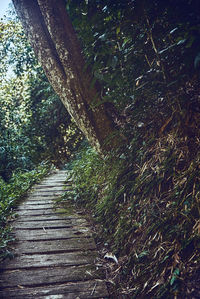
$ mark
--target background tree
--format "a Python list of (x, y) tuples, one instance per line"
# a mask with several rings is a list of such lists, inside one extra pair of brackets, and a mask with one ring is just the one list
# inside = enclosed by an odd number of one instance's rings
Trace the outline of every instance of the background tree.
[(1, 70), (0, 75), (1, 79), (0, 102), (1, 106), (0, 115), (0, 175), (7, 180), (12, 176), (13, 171), (20, 170), (28, 170), (32, 169), (43, 160), (48, 160), (57, 165), (61, 165), (65, 161), (66, 161), (83, 138), (80, 132), (75, 125), (58, 97), (53, 90), (36, 59), (19, 22), (15, 15), (4, 21), (0, 23), (1, 32), (0, 55), (1, 59)]

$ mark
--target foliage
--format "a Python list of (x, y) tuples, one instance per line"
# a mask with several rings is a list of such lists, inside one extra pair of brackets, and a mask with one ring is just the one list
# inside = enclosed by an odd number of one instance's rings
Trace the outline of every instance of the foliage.
[(68, 159), (83, 137), (72, 120), (58, 97), (53, 90), (36, 59), (17, 18), (13, 17), (2, 21), (0, 25), (1, 35), (0, 51), (1, 59), (1, 69), (0, 74), (2, 82), (0, 93), (0, 102), (1, 106), (0, 115), (0, 174), (6, 181), (12, 176), (12, 172), (18, 169), (30, 170), (43, 160), (49, 160), (58, 166)]
[(105, 243), (109, 243), (111, 249), (117, 255), (119, 262), (111, 273), (111, 281), (121, 289), (116, 296), (127, 296), (127, 298), (186, 298), (196, 298), (200, 296), (198, 287), (199, 279), (199, 211), (199, 124), (199, 55), (200, 17), (198, 13), (200, 4), (198, 0), (164, 1), (139, 1), (135, 0), (123, 1), (95, 1), (67, 0), (67, 9), (81, 41), (87, 63), (91, 66), (94, 77), (102, 86), (102, 101), (114, 103), (120, 113), (118, 117), (112, 110), (111, 114), (126, 143), (116, 152), (110, 153), (104, 158), (99, 158), (93, 150), (87, 149), (74, 161), (72, 170), (76, 191), (74, 198), (77, 203), (84, 204), (92, 210), (98, 222), (102, 224), (102, 235)]
[(0, 176), (0, 260), (7, 256), (11, 256), (13, 254), (9, 250), (9, 242), (14, 240), (10, 233), (11, 232), (10, 225), (10, 221), (12, 220), (14, 209), (21, 199), (25, 196), (27, 192), (33, 184), (40, 181), (45, 175), (47, 175), (50, 169), (50, 165), (43, 163), (33, 170), (25, 172), (20, 171), (13, 173), (13, 174), (9, 182), (5, 182)]
[(198, 110), (198, 101), (189, 95), (186, 86), (197, 80), (197, 74), (199, 74), (199, 54), (200, 18), (197, 12), (200, 8), (199, 0), (165, 1), (147, 1), (143, 0), (115, 1), (106, 0), (102, 1), (89, 1), (78, 0), (74, 1), (67, 1), (67, 7), (76, 30), (82, 43), (87, 63), (92, 66), (93, 75), (102, 85), (102, 93), (104, 102), (114, 102), (122, 114), (122, 118), (115, 121), (120, 128), (124, 122), (123, 116), (129, 123), (133, 123), (135, 127), (139, 124), (143, 124), (148, 131), (158, 132), (158, 127), (162, 132), (170, 125), (177, 126), (184, 125), (185, 118), (192, 106)]
[(42, 71), (36, 75), (38, 76), (30, 78), (30, 87), (31, 85), (30, 96), (31, 99), (30, 108), (32, 114), (31, 119), (31, 128), (29, 128), (28, 135), (32, 137), (33, 143), (38, 146), (36, 152), (40, 154), (40, 159), (47, 159), (58, 166), (64, 163), (72, 155), (74, 150), (78, 147), (83, 137), (82, 135), (59, 99), (53, 90)]
[[(99, 158), (94, 151), (87, 147), (73, 163), (72, 172), (76, 190), (74, 199), (77, 204), (83, 204), (92, 209), (97, 221), (102, 224), (101, 235), (114, 253), (118, 256), (119, 264), (115, 269), (118, 275), (112, 275), (113, 283), (121, 287), (120, 292), (135, 299), (140, 293), (140, 298), (147, 296), (158, 298), (171, 298), (175, 293), (181, 298), (188, 296), (198, 297), (198, 290), (199, 256), (198, 249), (200, 245), (199, 216), (199, 182), (200, 178), (199, 167), (199, 154), (192, 159), (189, 150), (183, 138), (178, 138), (176, 132), (172, 132), (165, 137), (160, 138), (150, 145), (139, 147), (137, 141), (133, 145), (134, 155), (131, 149), (126, 157), (119, 153), (116, 160), (116, 156), (103, 159)], [(143, 154), (141, 160), (141, 150)]]
[(8, 72), (18, 75), (22, 74), (24, 72), (30, 72), (37, 71), (39, 66), (33, 52), (32, 48), (31, 48), (23, 31), (22, 26), (16, 17), (13, 11), (11, 11), (10, 14), (13, 13), (13, 16), (9, 18), (9, 17), (5, 19), (1, 19), (0, 24), (0, 42), (1, 40), (0, 47), (0, 76), (2, 80), (6, 77)]

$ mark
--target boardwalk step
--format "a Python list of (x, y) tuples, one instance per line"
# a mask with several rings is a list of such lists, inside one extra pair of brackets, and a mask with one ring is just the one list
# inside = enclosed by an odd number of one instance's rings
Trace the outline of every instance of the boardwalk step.
[(47, 209), (51, 208), (52, 209), (54, 208), (54, 204), (51, 202), (47, 203), (43, 203), (43, 205), (40, 204), (39, 206), (37, 203), (31, 204), (23, 204), (18, 208), (18, 212), (20, 210), (34, 210), (43, 209)]
[(14, 248), (14, 253), (19, 254), (31, 254), (46, 253), (57, 252), (78, 251), (82, 250), (83, 252), (88, 250), (92, 250), (96, 249), (96, 245), (93, 239), (91, 238), (77, 238), (73, 239), (57, 240), (33, 241), (21, 241), (17, 242), (17, 245), (15, 249)]
[(47, 240), (62, 239), (77, 238), (81, 236), (84, 237), (90, 237), (92, 236), (90, 231), (86, 228), (82, 227), (76, 228), (72, 227), (67, 229), (63, 228), (57, 229), (48, 229), (28, 230), (30, 231), (24, 230), (14, 230), (14, 233), (18, 241), (19, 240)]
[(40, 216), (46, 215), (50, 215), (63, 214), (67, 213), (62, 209), (54, 209), (50, 208), (52, 209), (47, 208), (49, 209), (45, 209), (29, 210), (16, 210), (17, 215), (20, 216), (33, 216), (42, 215)]
[(19, 286), (18, 288), (8, 288), (5, 293), (0, 291), (0, 298), (5, 299), (11, 298), (14, 299), (24, 298), (29, 299), (38, 298), (36, 299), (53, 298), (58, 299), (63, 298), (67, 299), (84, 298), (103, 298), (108, 296), (106, 289), (105, 281), (100, 280), (91, 280), (83, 282), (79, 281), (75, 283), (69, 282), (71, 283), (64, 283), (55, 287), (51, 285), (47, 286), (31, 288), (23, 287)]
[(14, 228), (19, 229), (39, 229), (58, 228), (62, 228), (70, 227), (74, 226), (81, 225), (87, 226), (88, 225), (85, 219), (77, 219), (59, 220), (48, 220), (48, 218), (45, 222), (45, 220), (38, 221), (16, 221), (14, 225)]
[(31, 269), (27, 270), (23, 269), (11, 270), (4, 271), (4, 275), (0, 279), (0, 289), (11, 287), (25, 286), (29, 286), (33, 287), (51, 284), (59, 284), (76, 281), (81, 281), (95, 279), (99, 279), (103, 277), (102, 270), (93, 265), (82, 265), (80, 266), (54, 267), (50, 267), (43, 269)]
[(80, 219), (80, 216), (75, 214), (69, 215), (67, 215), (59, 213), (57, 214), (55, 213), (43, 215), (26, 215), (24, 212), (24, 214), (20, 216), (19, 215), (17, 219), (20, 221), (26, 221), (24, 222), (31, 221), (41, 221), (46, 220), (44, 221), (53, 220), (60, 220), (67, 219), (65, 220), (74, 219)]
[(1, 269), (13, 270), (20, 269), (28, 269), (47, 267), (52, 267), (71, 266), (95, 263), (95, 259), (97, 258), (97, 253), (93, 251), (87, 251), (83, 252), (76, 252), (60, 253), (52, 254), (52, 253), (28, 255), (22, 255), (18, 256), (13, 259), (8, 263), (6, 261), (1, 265)]

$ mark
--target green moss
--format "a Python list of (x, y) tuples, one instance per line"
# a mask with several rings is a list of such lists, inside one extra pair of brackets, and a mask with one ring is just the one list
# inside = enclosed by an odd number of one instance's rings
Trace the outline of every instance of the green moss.
[(58, 201), (55, 205), (55, 212), (58, 213), (66, 215), (70, 215), (75, 214), (74, 207), (73, 207), (71, 202), (67, 201), (69, 202), (64, 201), (66, 202), (61, 201), (59, 203)]

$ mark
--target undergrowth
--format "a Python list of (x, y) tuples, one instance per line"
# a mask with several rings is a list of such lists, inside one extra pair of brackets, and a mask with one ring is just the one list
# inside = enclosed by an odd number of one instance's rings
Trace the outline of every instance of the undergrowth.
[(14, 212), (14, 209), (21, 199), (25, 196), (27, 192), (31, 187), (34, 184), (39, 181), (49, 172), (50, 166), (47, 164), (42, 163), (42, 164), (35, 168), (34, 170), (25, 172), (20, 171), (16, 171), (12, 176), (9, 182), (5, 182), (1, 176), (0, 179), (0, 260), (8, 256), (11, 256), (12, 254), (9, 249), (9, 243), (14, 240), (11, 234), (10, 235), (11, 229), (9, 224), (9, 220), (11, 220)]
[(141, 143), (135, 138), (127, 148), (121, 153), (115, 153), (103, 159), (97, 155), (95, 151), (88, 147), (81, 151), (72, 165), (73, 178), (75, 185), (74, 199), (78, 204), (85, 205), (92, 210), (98, 222), (102, 224), (102, 230), (101, 235), (118, 259), (119, 263), (112, 271), (110, 280), (119, 288), (117, 296), (121, 299), (120, 294), (128, 298), (199, 298), (200, 294), (199, 285), (200, 270), (199, 266), (200, 256), (199, 252), (200, 244), (200, 224), (199, 215), (200, 209), (199, 205), (200, 191), (200, 166), (199, 140), (197, 136), (192, 140), (193, 146), (191, 151), (191, 139), (187, 138), (174, 130), (162, 137), (157, 137), (153, 142)]

